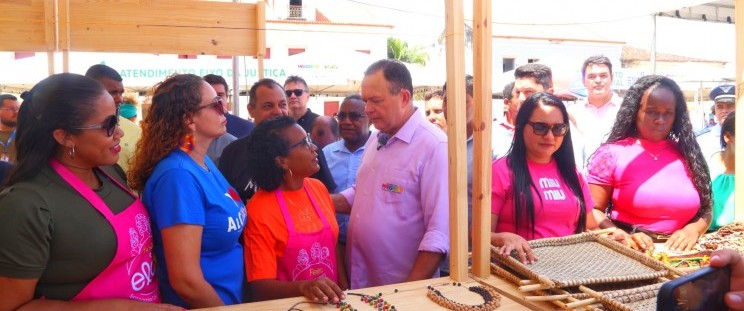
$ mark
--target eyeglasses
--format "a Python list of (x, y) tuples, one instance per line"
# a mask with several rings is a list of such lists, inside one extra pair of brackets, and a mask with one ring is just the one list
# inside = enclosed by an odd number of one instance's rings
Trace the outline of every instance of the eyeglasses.
[(307, 90), (301, 89), (295, 89), (293, 90), (285, 90), (285, 93), (287, 97), (291, 97), (292, 93), (293, 94), (297, 97), (299, 97)]
[(528, 121), (527, 124), (531, 125), (533, 129), (535, 135), (543, 136), (547, 135), (549, 129), (555, 137), (560, 137), (566, 135), (569, 129), (569, 124), (559, 123), (551, 125), (544, 122), (536, 122)]
[(342, 121), (348, 118), (352, 121), (357, 121), (362, 118), (367, 116), (365, 114), (356, 112), (339, 112), (335, 117), (339, 120), (337, 121)]
[(291, 150), (297, 147), (305, 145), (304, 146), (309, 150), (311, 150), (313, 145), (310, 135), (308, 134), (305, 138), (298, 142), (289, 146), (288, 145), (288, 150)]
[(5, 110), (14, 112), (18, 112), (20, 108), (18, 107), (4, 107), (0, 108), (0, 110)]
[(102, 124), (77, 127), (73, 129), (83, 130), (96, 129), (102, 129), (106, 130), (107, 137), (112, 137), (119, 123), (118, 112), (117, 114), (107, 117)]
[(224, 115), (225, 113), (225, 109), (221, 98), (220, 97), (216, 97), (210, 104), (199, 106), (196, 111), (200, 111), (203, 109), (207, 108), (211, 108), (215, 110), (219, 114)]

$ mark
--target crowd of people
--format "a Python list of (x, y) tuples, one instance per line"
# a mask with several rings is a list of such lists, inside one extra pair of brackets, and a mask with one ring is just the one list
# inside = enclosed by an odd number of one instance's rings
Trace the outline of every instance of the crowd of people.
[[(425, 109), (413, 105), (413, 82), (405, 64), (384, 58), (366, 68), (359, 93), (344, 98), (335, 116), (320, 116), (306, 107), (311, 93), (305, 79), (292, 75), (283, 83), (262, 78), (250, 88), (247, 109), (253, 122), (229, 114), (228, 85), (223, 77), (176, 74), (155, 85), (143, 120), (136, 124), (138, 101), (124, 96), (123, 78), (110, 66), (94, 65), (83, 75), (67, 73), (51, 75), (20, 96), (0, 95), (0, 172), (4, 177), (0, 198), (0, 310), (44, 308), (172, 310), (207, 307), (298, 296), (318, 302), (337, 302), (346, 298), (343, 290), (399, 283), (448, 275), (449, 231), (447, 108), (456, 105), (466, 108), (468, 227), (472, 224), (472, 178), (474, 118), (473, 77), (465, 76), (465, 98), (447, 98), (446, 86), (425, 95)], [(671, 250), (690, 250), (702, 234), (734, 221), (734, 87), (722, 85), (711, 92), (718, 124), (695, 134), (683, 93), (672, 79), (653, 75), (640, 78), (621, 99), (612, 89), (612, 64), (606, 56), (592, 56), (583, 63), (582, 75), (589, 97), (569, 106), (553, 94), (552, 69), (536, 62), (516, 68), (514, 81), (504, 87), (504, 115), (492, 124), (492, 203), (491, 244), (504, 254), (512, 254), (527, 264), (539, 261), (528, 245), (529, 240), (570, 235), (600, 228), (616, 228), (611, 238), (637, 250), (647, 250), (662, 242)], [(737, 253), (719, 252), (711, 259), (712, 266), (735, 266), (728, 303), (732, 308), (744, 308), (744, 265)]]

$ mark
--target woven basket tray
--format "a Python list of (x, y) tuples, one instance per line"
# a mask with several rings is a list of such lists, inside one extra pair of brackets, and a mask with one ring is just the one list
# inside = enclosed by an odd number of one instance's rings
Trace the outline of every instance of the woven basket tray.
[[(583, 288), (585, 290), (592, 296), (601, 302), (604, 310), (611, 311), (653, 311), (657, 310), (657, 295), (662, 283), (650, 285), (632, 289), (615, 291), (603, 292), (599, 293)], [(597, 308), (589, 308), (593, 310)]]
[(538, 259), (536, 263), (529, 265), (524, 265), (517, 259), (516, 254), (505, 256), (498, 253), (496, 248), (492, 247), (492, 259), (520, 275), (542, 284), (544, 289), (603, 283), (611, 283), (650, 280), (661, 277), (674, 275), (662, 263), (609, 239), (589, 233), (583, 233), (565, 237), (534, 240), (528, 242)]

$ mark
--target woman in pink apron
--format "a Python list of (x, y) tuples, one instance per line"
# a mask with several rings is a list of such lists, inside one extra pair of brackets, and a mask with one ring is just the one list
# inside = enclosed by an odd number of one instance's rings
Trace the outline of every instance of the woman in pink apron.
[(245, 160), (250, 169), (248, 175), (259, 189), (248, 203), (248, 222), (244, 235), (246, 271), (255, 300), (264, 300), (298, 296), (302, 295), (315, 301), (336, 302), (344, 298), (341, 288), (348, 288), (345, 272), (337, 255), (338, 226), (335, 219), (335, 212), (328, 191), (320, 181), (308, 177), (318, 171), (317, 148), (304, 131), (291, 117), (281, 116), (261, 122), (250, 135), (246, 144), (250, 156)]
[(121, 148), (119, 142), (124, 133), (118, 128), (118, 112), (112, 98), (100, 84), (94, 80), (75, 74), (57, 74), (43, 80), (23, 96), (24, 100), (19, 116), (17, 138), (18, 160), (16, 168), (10, 173), (0, 197), (0, 310), (11, 310), (21, 306), (77, 309), (84, 306), (100, 309), (120, 308), (149, 310), (156, 309), (179, 309), (174, 306), (158, 304), (160, 300), (152, 253), (153, 244), (149, 216), (143, 205), (125, 185), (125, 179), (119, 167), (110, 167), (117, 162)]

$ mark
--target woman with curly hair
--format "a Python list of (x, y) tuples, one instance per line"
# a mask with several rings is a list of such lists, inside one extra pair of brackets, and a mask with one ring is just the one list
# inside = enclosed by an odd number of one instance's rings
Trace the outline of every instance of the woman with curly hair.
[[(515, 251), (521, 261), (532, 263), (537, 259), (528, 244), (527, 240), (552, 237), (562, 237), (598, 227), (592, 212), (593, 203), (588, 189), (588, 184), (577, 170), (569, 127), (569, 117), (565, 106), (559, 98), (549, 93), (540, 92), (532, 95), (522, 104), (515, 118), (515, 133), (510, 151), (505, 156), (492, 163), (492, 222), (491, 244), (498, 248), (499, 252), (505, 255)], [(601, 220), (607, 220), (601, 215)]]
[(622, 104), (607, 142), (600, 147), (591, 158), (588, 168), (588, 179), (595, 206), (595, 215), (607, 213), (618, 229), (619, 235), (632, 234), (624, 239), (629, 246), (639, 249), (651, 249), (654, 242), (666, 242), (666, 248), (673, 250), (690, 250), (708, 227), (711, 217), (711, 193), (710, 178), (707, 165), (695, 138), (684, 97), (678, 85), (672, 80), (662, 76), (652, 75), (640, 78), (629, 90)]
[(212, 87), (199, 76), (187, 74), (172, 75), (155, 87), (149, 114), (144, 118), (142, 137), (138, 143), (130, 178), (132, 188), (142, 192), (143, 200), (152, 217), (154, 225), (155, 249), (159, 265), (158, 273), (163, 300), (186, 308), (199, 308), (242, 303), (244, 273), (242, 256), (243, 249), (239, 242), (246, 216), (244, 205), (211, 160), (206, 155), (207, 148), (214, 139), (224, 134), (226, 121), (224, 106)]
[(123, 133), (118, 126), (119, 117), (113, 98), (98, 81), (76, 74), (62, 73), (44, 79), (22, 95), (24, 102), (19, 112), (17, 137), (18, 163), (6, 180), (0, 199), (0, 310), (33, 309), (66, 310), (178, 310), (175, 306), (150, 304), (160, 300), (157, 282), (153, 272), (152, 237), (148, 213), (142, 203), (126, 185), (124, 173), (116, 164), (120, 156)]
[(348, 288), (341, 258), (337, 258), (336, 250), (339, 230), (335, 217), (335, 211), (328, 191), (320, 180), (308, 178), (319, 170), (318, 150), (304, 130), (292, 117), (280, 116), (261, 122), (253, 131), (246, 142), (247, 154), (245, 161), (249, 168), (249, 179), (260, 188), (250, 200), (247, 207), (249, 215), (244, 237), (247, 278), (250, 283), (253, 296), (256, 300), (276, 299), (302, 295), (316, 302), (337, 302), (345, 298), (340, 288)]

